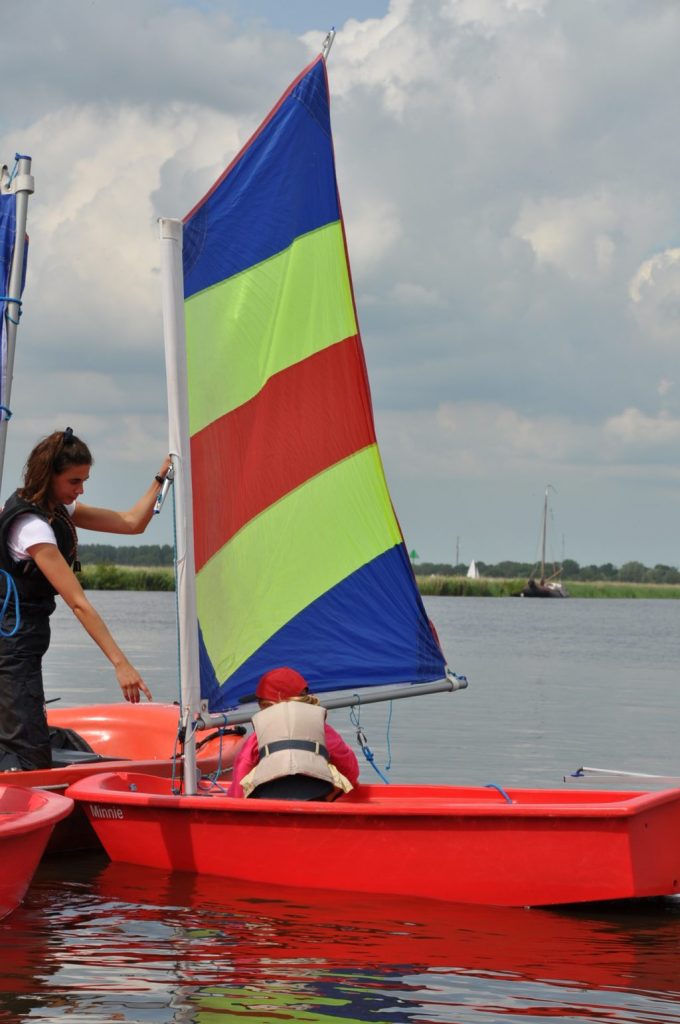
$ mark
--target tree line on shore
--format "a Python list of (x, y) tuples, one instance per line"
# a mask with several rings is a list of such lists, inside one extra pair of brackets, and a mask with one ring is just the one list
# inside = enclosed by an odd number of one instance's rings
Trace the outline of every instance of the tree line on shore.
[[(680, 583), (680, 572), (676, 567), (658, 564), (650, 568), (637, 561), (628, 561), (618, 568), (611, 563), (583, 566), (571, 559), (566, 559), (562, 564), (562, 576), (563, 580), (584, 581), (605, 581), (610, 582), (675, 584)], [(531, 563), (504, 561), (494, 564), (488, 564), (477, 560), (475, 563), (481, 577), (504, 579), (521, 579), (537, 574), (537, 566)], [(418, 576), (465, 576), (469, 567), (463, 563), (454, 566), (443, 563), (428, 563), (419, 561), (414, 563), (414, 569)], [(546, 576), (554, 571), (552, 567), (546, 567)]]
[[(566, 580), (638, 583), (657, 583), (680, 584), (680, 572), (676, 567), (660, 564), (650, 568), (638, 561), (628, 561), (618, 568), (611, 563), (583, 566), (571, 559), (566, 559), (562, 564), (562, 578)], [(112, 565), (138, 567), (172, 567), (174, 563), (174, 551), (172, 545), (138, 545), (120, 546), (101, 544), (79, 544), (79, 557), (82, 565), (99, 566)], [(507, 560), (494, 564), (476, 561), (477, 569), (482, 577), (504, 579), (521, 579), (537, 573), (535, 564)], [(418, 576), (466, 576), (468, 564), (429, 563), (414, 559), (414, 568)]]
[(172, 545), (139, 545), (121, 546), (102, 544), (79, 544), (78, 549), (79, 559), (82, 565), (110, 565), (152, 567), (171, 567), (174, 563), (174, 550)]

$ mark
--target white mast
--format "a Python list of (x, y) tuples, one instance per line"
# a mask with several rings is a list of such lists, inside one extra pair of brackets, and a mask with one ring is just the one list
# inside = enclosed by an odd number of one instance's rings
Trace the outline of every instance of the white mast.
[(183, 226), (181, 221), (173, 219), (160, 219), (162, 301), (169, 425), (169, 451), (173, 462), (176, 527), (176, 576), (178, 615), (180, 684), (183, 724), (185, 731), (185, 771), (184, 790), (187, 795), (196, 794), (197, 782), (195, 740), (195, 721), (200, 709), (198, 626), (196, 606), (192, 489), (187, 398), (187, 371), (186, 360), (182, 250)]
[(8, 419), (10, 414), (8, 410), (10, 401), (17, 328), (21, 309), (21, 291), (23, 271), (28, 198), (34, 191), (34, 179), (31, 173), (31, 157), (18, 155), (16, 173), (11, 179), (0, 181), (0, 191), (15, 193), (15, 216), (16, 228), (14, 248), (7, 292), (9, 299), (5, 316), (6, 336), (6, 355), (2, 393), (6, 410), (0, 410), (0, 492), (2, 484)]

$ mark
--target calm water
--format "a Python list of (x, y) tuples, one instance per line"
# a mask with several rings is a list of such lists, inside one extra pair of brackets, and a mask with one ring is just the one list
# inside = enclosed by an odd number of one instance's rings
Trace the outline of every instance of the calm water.
[[(660, 1023), (680, 1020), (680, 901), (674, 899), (613, 910), (563, 913), (464, 907), (274, 889), (112, 865), (98, 856), (42, 866), (24, 906), (0, 925), (0, 1021), (149, 1022), (300, 1021), (457, 1022), (480, 1024), (514, 1018)], [(680, 603), (658, 601), (535, 601), (443, 598), (426, 602), (452, 667), (470, 679), (468, 691), (407, 701), (361, 710), (361, 723), (382, 773), (393, 780), (635, 788), (635, 782), (568, 778), (580, 764), (665, 774), (679, 773), (676, 738)], [(93, 596), (112, 630), (159, 699), (174, 699), (177, 693), (173, 595), (101, 593)], [(118, 698), (111, 670), (67, 612), (59, 611), (54, 619), (54, 639), (46, 670), (47, 695), (70, 705)], [(353, 743), (355, 729), (346, 711), (332, 712), (331, 722)], [(377, 778), (367, 765), (361, 778)]]

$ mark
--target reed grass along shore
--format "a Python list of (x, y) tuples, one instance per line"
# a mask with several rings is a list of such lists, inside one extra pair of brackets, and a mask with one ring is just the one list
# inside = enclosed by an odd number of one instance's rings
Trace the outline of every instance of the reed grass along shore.
[[(507, 597), (518, 596), (526, 583), (526, 579), (479, 578), (475, 579), (459, 576), (416, 576), (420, 593), (425, 596)], [(680, 599), (680, 585), (615, 582), (609, 581), (571, 581), (567, 579), (564, 583), (570, 597), (575, 598)]]
[[(106, 564), (84, 565), (79, 578), (85, 590), (174, 591), (174, 570), (170, 567), (141, 567), (121, 566)], [(506, 597), (518, 596), (526, 583), (525, 579), (480, 578), (473, 579), (462, 576), (428, 575), (424, 576), (415, 575), (420, 593), (425, 596)], [(564, 582), (571, 598), (680, 599), (680, 585), (615, 582), (607, 581), (568, 581)]]

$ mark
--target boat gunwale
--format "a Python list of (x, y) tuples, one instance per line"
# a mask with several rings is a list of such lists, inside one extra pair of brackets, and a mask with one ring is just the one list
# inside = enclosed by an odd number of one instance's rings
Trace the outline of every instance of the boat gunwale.
[[(0, 781), (0, 841), (21, 835), (52, 827), (58, 822), (70, 815), (74, 806), (74, 799), (61, 794), (23, 787), (5, 786)], [(12, 806), (6, 808), (2, 806), (5, 794)]]
[[(129, 773), (112, 772), (99, 774), (76, 782), (66, 792), (79, 802), (135, 808), (149, 807), (170, 811), (182, 809), (210, 813), (317, 817), (438, 818), (522, 818), (619, 819), (632, 818), (667, 804), (680, 803), (680, 788), (656, 792), (635, 792), (623, 791), (612, 800), (613, 791), (591, 791), (581, 794), (573, 801), (509, 802), (500, 795), (497, 803), (484, 789), (476, 793), (474, 787), (461, 787), (469, 796), (462, 794), (446, 799), (446, 792), (454, 787), (414, 786), (414, 793), (405, 797), (398, 793), (391, 795), (388, 788), (366, 786), (358, 799), (341, 799), (331, 802), (256, 800), (228, 797), (225, 792), (214, 788), (191, 795), (168, 794), (144, 791), (145, 778), (152, 778), (157, 785), (158, 777), (147, 777)], [(511, 799), (513, 794), (552, 795), (563, 793), (559, 790), (510, 789), (506, 792)], [(136, 785), (136, 790), (114, 788), (110, 784), (116, 780), (125, 786)], [(427, 801), (428, 790), (442, 793), (440, 797)], [(386, 799), (373, 799), (373, 793), (382, 793)]]

